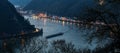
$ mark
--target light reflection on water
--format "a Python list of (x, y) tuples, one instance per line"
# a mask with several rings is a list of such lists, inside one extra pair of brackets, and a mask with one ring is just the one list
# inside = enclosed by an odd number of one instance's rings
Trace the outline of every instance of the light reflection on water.
[[(45, 37), (49, 35), (61, 32), (65, 32), (63, 36), (61, 36), (49, 39), (48, 41), (58, 40), (59, 39), (63, 39), (67, 41), (67, 42), (71, 42), (76, 45), (74, 46), (77, 48), (83, 48), (81, 49), (85, 48), (94, 49), (97, 45), (95, 42), (97, 41), (95, 40), (90, 44), (92, 45), (88, 44), (88, 43), (89, 42), (85, 41), (88, 34), (89, 35), (93, 32), (93, 28), (92, 30), (93, 26), (90, 27), (92, 29), (88, 30), (90, 29), (84, 29), (84, 28), (88, 28), (90, 26), (86, 25), (85, 25), (83, 29), (81, 26), (83, 26), (83, 24), (74, 23), (70, 22), (61, 21), (55, 20), (46, 19), (46, 22), (44, 23), (47, 23), (44, 27), (43, 20), (39, 19), (38, 21), (34, 20), (31, 18), (30, 20), (31, 24), (37, 25), (35, 26), (38, 28), (43, 28), (44, 33), (43, 34), (44, 38)], [(105, 40), (107, 41), (103, 43), (103, 45), (109, 42), (109, 40)]]
[[(50, 42), (54, 40), (63, 39), (67, 41), (68, 42), (72, 42), (75, 46), (77, 48), (86, 49), (84, 48), (94, 49), (97, 45), (94, 40), (91, 45), (89, 44), (87, 44), (89, 43), (85, 41), (88, 34), (92, 34), (90, 33), (94, 31), (86, 29), (79, 27), (82, 26), (83, 26), (83, 24), (79, 24), (75, 23), (62, 21), (54, 20), (46, 19), (48, 18), (34, 19), (30, 18), (29, 20), (31, 24), (34, 24), (36, 28), (43, 28), (44, 34), (43, 32), (43, 37), (45, 37), (49, 35), (61, 32), (65, 32), (63, 36), (61, 36), (49, 39), (47, 40)], [(35, 41), (31, 41), (27, 40), (27, 41), (24, 39), (16, 40), (16, 42), (11, 45), (14, 45), (13, 49), (15, 46), (15, 52), (19, 51), (23, 51), (24, 52), (31, 49), (33, 50), (34, 49), (38, 49), (36, 48), (41, 47), (39, 42), (42, 42), (38, 39), (42, 39), (40, 37), (36, 37), (33, 39), (33, 38), (29, 40), (34, 40)], [(105, 44), (109, 42), (109, 40), (107, 40), (102, 43), (103, 44)], [(89, 27), (87, 25), (86, 24), (85, 28)], [(93, 28), (92, 26), (91, 28)], [(19, 46), (20, 45), (22, 46)]]
[(65, 25), (65, 21), (62, 21), (62, 25), (64, 26)]

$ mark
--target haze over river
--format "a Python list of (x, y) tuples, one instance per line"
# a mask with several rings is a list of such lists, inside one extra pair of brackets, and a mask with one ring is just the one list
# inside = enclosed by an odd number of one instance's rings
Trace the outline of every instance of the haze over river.
[(91, 44), (88, 44), (87, 40), (86, 42), (87, 36), (88, 35), (90, 35), (93, 31), (93, 29), (86, 29), (80, 26), (83, 24), (80, 24), (72, 23), (61, 21), (53, 20), (45, 18), (38, 19), (34, 19), (31, 17), (28, 18), (31, 24), (35, 25), (36, 28), (43, 28), (43, 37), (45, 37), (49, 35), (54, 34), (61, 32), (64, 32), (64, 35), (62, 36), (60, 36), (48, 39), (49, 42), (54, 40), (58, 40), (62, 39), (67, 41), (68, 42), (72, 42), (75, 46), (77, 48), (82, 48), (83, 49), (88, 48), (92, 50), (93, 49), (97, 46), (101, 44), (101, 46), (102, 46), (110, 41), (108, 40), (103, 40), (105, 41), (98, 44), (96, 42), (96, 37), (94, 40)]
[[(91, 33), (95, 31), (95, 27), (91, 27), (90, 29), (87, 29), (87, 26), (84, 26), (81, 24), (66, 22), (62, 21), (54, 20), (46, 18), (34, 19), (34, 18), (29, 16), (25, 16), (25, 18), (29, 20), (32, 25), (35, 25), (35, 27), (40, 29), (43, 28), (43, 36), (35, 37), (28, 39), (21, 38), (19, 39), (14, 39), (14, 38), (10, 40), (5, 40), (7, 41), (3, 40), (4, 41), (0, 40), (0, 49), (6, 52), (19, 53), (23, 53), (21, 52), (27, 53), (40, 51), (41, 53), (41, 51), (46, 52), (44, 51), (54, 48), (51, 46), (51, 42), (53, 42), (55, 40), (62, 40), (60, 39), (64, 40), (69, 43), (72, 42), (70, 43), (74, 44), (75, 48), (83, 50), (81, 49), (88, 49), (93, 50), (98, 47), (103, 47), (107, 44), (110, 44), (111, 40), (112, 39), (108, 38), (105, 37), (102, 41), (98, 42), (97, 40), (98, 40), (97, 38), (93, 38), (91, 43), (88, 42), (91, 40), (87, 40), (90, 35), (93, 34)], [(50, 38), (46, 40), (45, 37), (50, 35), (60, 33), (60, 32), (64, 33), (63, 35), (51, 38)], [(8, 48), (5, 47), (7, 46)], [(46, 47), (47, 46), (49, 47)]]

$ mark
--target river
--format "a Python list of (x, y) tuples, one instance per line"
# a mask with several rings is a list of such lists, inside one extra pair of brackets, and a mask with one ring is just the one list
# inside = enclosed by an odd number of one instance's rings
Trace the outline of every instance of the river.
[[(83, 50), (81, 49), (88, 49), (93, 50), (98, 47), (103, 47), (107, 44), (110, 44), (111, 40), (110, 38), (104, 38), (102, 41), (98, 42), (97, 41), (98, 39), (97, 38), (93, 38), (91, 43), (87, 42), (90, 40), (87, 40), (90, 36), (92, 33), (93, 32), (96, 30), (94, 27), (92, 27), (89, 29), (86, 28), (88, 27), (81, 24), (67, 22), (55, 20), (47, 19), (49, 18), (34, 19), (34, 18), (29, 16), (25, 16), (25, 18), (29, 20), (32, 25), (35, 25), (35, 27), (40, 29), (43, 28), (43, 36), (35, 37), (34, 37), (30, 39), (22, 39), (24, 38), (16, 40), (12, 39), (11, 40), (7, 40), (6, 44), (4, 40), (3, 42), (1, 39), (0, 44), (1, 49), (0, 47), (1, 52), (5, 52), (20, 53), (28, 53), (36, 51), (40, 49), (41, 48), (43, 49), (41, 49), (44, 53), (46, 50), (50, 50), (48, 48), (52, 49), (51, 44), (54, 40), (64, 40), (68, 43), (72, 42), (70, 43), (74, 44), (75, 48)], [(55, 37), (47, 39), (44, 38), (46, 37), (53, 34), (59, 33), (61, 32), (65, 33), (64, 34), (60, 36)], [(6, 47), (7, 45), (7, 49)], [(47, 46), (49, 47), (46, 47)]]
[(49, 35), (61, 32), (64, 32), (64, 35), (62, 36), (60, 36), (48, 39), (49, 42), (51, 42), (55, 40), (61, 40), (62, 39), (68, 42), (72, 42), (75, 46), (76, 48), (80, 48), (83, 49), (88, 48), (92, 50), (96, 48), (98, 45), (103, 46), (105, 44), (110, 42), (110, 40), (106, 39), (102, 42), (98, 44), (97, 42), (96, 44), (96, 38), (94, 39), (93, 40), (90, 45), (88, 42), (87, 40), (86, 42), (86, 40), (88, 36), (89, 35), (94, 31), (92, 27), (92, 29), (85, 29), (85, 26), (84, 28), (80, 26), (82, 26), (82, 24), (79, 24), (67, 22), (55, 20), (47, 19), (48, 18), (35, 19), (32, 17), (30, 17), (29, 20), (32, 25), (35, 25), (36, 28), (43, 28), (43, 37), (45, 37)]

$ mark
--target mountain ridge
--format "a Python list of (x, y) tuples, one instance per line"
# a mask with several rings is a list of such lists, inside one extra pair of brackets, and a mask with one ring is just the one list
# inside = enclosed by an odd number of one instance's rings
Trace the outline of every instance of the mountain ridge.
[(86, 7), (91, 7), (89, 6), (93, 7), (94, 5), (93, 1), (85, 0), (32, 0), (29, 4), (25, 6), (24, 10), (32, 10), (36, 12), (43, 12), (41, 11), (46, 12), (47, 12), (51, 14), (54, 14), (60, 16), (66, 16), (79, 17), (80, 15)]
[(1, 16), (0, 19), (0, 25), (1, 23), (0, 30), (0, 34), (6, 33), (7, 35), (7, 33), (10, 34), (14, 34), (19, 33), (23, 30), (24, 31), (28, 31), (35, 30), (34, 26), (33, 25), (29, 25), (31, 24), (26, 20), (25, 21), (24, 17), (21, 16), (16, 10), (14, 6), (15, 5), (13, 5), (7, 0), (4, 0), (0, 1), (0, 13), (1, 11), (0, 16)]

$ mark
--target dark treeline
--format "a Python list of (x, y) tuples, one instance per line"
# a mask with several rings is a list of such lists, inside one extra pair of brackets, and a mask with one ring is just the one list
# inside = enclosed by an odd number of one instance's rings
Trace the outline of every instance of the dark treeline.
[(97, 0), (96, 1), (95, 3), (97, 3), (95, 7), (93, 8), (87, 8), (84, 15), (82, 17), (87, 19), (87, 21), (94, 21), (98, 20), (104, 22), (103, 19), (107, 20), (105, 21), (109, 23), (114, 23), (118, 22), (119, 24), (120, 20), (120, 12), (119, 8), (120, 10), (119, 4), (120, 6), (120, 1), (114, 0), (105, 0), (103, 4), (101, 5), (98, 3), (101, 1)]
[[(100, 41), (104, 40), (103, 39), (107, 39), (103, 37), (107, 37), (108, 37), (112, 39), (113, 40), (112, 44), (106, 46), (105, 48), (97, 49), (98, 51), (95, 52), (97, 53), (101, 52), (100, 53), (103, 51), (105, 53), (112, 52), (110, 53), (115, 53), (115, 49), (116, 50), (120, 49), (120, 34), (119, 36), (120, 32), (120, 6), (119, 8), (120, 4), (120, 0), (102, 0), (105, 2), (102, 4), (99, 3), (100, 2), (100, 0), (96, 0), (96, 3), (98, 3), (97, 5), (95, 8), (88, 8), (85, 15), (82, 17), (87, 18), (86, 21), (87, 23), (88, 21), (88, 25), (90, 21), (91, 22), (100, 21), (101, 23), (101, 21), (105, 23), (107, 25), (105, 26), (98, 26), (98, 29), (93, 37), (96, 37), (101, 39)], [(116, 52), (118, 52), (117, 50)], [(107, 36), (106, 35), (107, 33)]]

